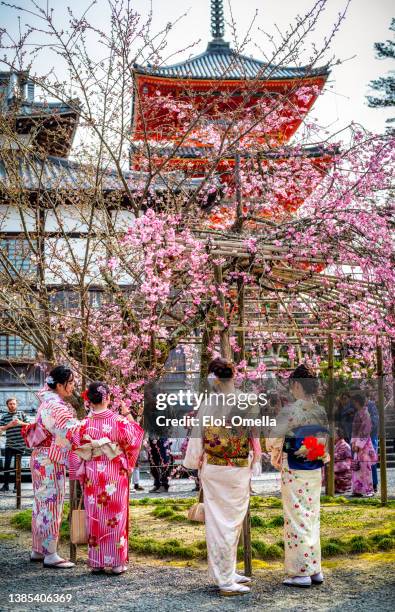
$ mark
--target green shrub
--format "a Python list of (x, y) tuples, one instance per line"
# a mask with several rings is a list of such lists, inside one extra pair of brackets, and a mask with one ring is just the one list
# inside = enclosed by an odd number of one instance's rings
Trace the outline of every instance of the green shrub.
[(351, 539), (349, 547), (349, 552), (354, 554), (358, 554), (372, 551), (371, 546), (369, 543), (365, 538), (361, 536), (362, 537), (356, 537)]
[(174, 513), (173, 515), (168, 517), (169, 521), (176, 522), (184, 522), (188, 520), (185, 516), (179, 513)]
[(379, 550), (389, 550), (395, 547), (395, 540), (392, 538), (388, 536), (389, 537), (384, 537), (378, 542), (377, 546)]
[(251, 543), (252, 548), (255, 553), (256, 558), (264, 559), (266, 556), (267, 551), (268, 547), (263, 541), (254, 539)]
[(283, 554), (283, 550), (278, 546), (276, 544), (272, 544), (267, 547), (266, 555), (266, 559), (275, 559), (282, 558)]
[(24, 530), (29, 531), (31, 530), (32, 510), (29, 509), (19, 512), (13, 516), (12, 516), (10, 521), (12, 525), (18, 528)]
[(322, 556), (325, 557), (337, 556), (343, 553), (343, 549), (339, 543), (331, 542), (327, 542), (323, 543), (321, 547)]
[(265, 522), (260, 516), (256, 515), (251, 515), (251, 527), (261, 527), (265, 526)]
[(269, 521), (269, 525), (272, 527), (279, 527), (284, 525), (284, 517), (281, 515), (279, 515), (274, 517)]
[(174, 511), (169, 508), (155, 508), (152, 512), (151, 514), (156, 517), (159, 518), (164, 518), (173, 517), (174, 515)]

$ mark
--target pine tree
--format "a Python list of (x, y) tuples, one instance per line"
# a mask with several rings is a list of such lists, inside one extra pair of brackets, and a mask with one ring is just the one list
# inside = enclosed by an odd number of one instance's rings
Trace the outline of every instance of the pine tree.
[[(395, 106), (395, 71), (390, 71), (387, 76), (384, 76), (370, 82), (371, 88), (380, 93), (380, 97), (371, 96), (367, 96), (369, 106), (374, 108)], [(384, 42), (377, 42), (374, 44), (378, 59), (386, 59), (390, 58), (395, 59), (395, 40), (387, 40)], [(389, 29), (393, 32), (395, 32), (395, 18), (393, 18)], [(389, 122), (393, 122), (394, 118), (386, 120)]]

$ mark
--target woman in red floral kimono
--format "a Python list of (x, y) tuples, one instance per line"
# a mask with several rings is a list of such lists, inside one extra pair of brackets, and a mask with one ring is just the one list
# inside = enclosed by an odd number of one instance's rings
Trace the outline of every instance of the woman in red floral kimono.
[(91, 410), (78, 432), (73, 437), (73, 447), (75, 453), (71, 461), (84, 490), (84, 505), (87, 517), (88, 543), (88, 563), (94, 572), (101, 572), (106, 567), (111, 567), (113, 573), (120, 574), (127, 570), (128, 558), (128, 519), (130, 474), (137, 460), (143, 436), (143, 431), (139, 424), (135, 422), (129, 411), (124, 407), (122, 416), (109, 409), (110, 397), (109, 387), (102, 382), (94, 382), (89, 385), (85, 398), (90, 402)]

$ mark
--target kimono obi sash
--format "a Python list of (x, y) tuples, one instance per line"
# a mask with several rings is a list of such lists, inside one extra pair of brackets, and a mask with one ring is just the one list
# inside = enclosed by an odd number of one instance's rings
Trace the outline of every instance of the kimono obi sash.
[(104, 456), (112, 460), (124, 453), (123, 452), (118, 443), (111, 441), (108, 437), (104, 437), (97, 440), (93, 439), (86, 433), (83, 438), (89, 441), (76, 449), (75, 452), (79, 457), (85, 461), (98, 460)]
[(249, 463), (249, 454), (250, 450), (249, 437), (248, 433), (244, 433), (240, 434), (240, 430), (228, 429), (225, 427), (216, 427), (206, 427), (204, 431), (203, 446), (204, 452), (207, 458), (207, 463), (211, 465), (242, 467), (248, 467)]
[(303, 456), (298, 454), (299, 449), (302, 447), (304, 439), (308, 437), (324, 437), (330, 432), (322, 425), (317, 424), (313, 425), (304, 425), (291, 430), (290, 436), (285, 437), (283, 451), (288, 455), (288, 468), (296, 470), (308, 470), (321, 469), (325, 462), (321, 459), (310, 460)]

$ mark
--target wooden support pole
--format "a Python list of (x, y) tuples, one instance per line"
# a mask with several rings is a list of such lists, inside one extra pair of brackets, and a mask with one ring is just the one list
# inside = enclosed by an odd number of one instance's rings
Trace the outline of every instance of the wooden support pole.
[(237, 362), (244, 361), (245, 357), (245, 332), (244, 328), (245, 316), (245, 284), (242, 278), (237, 279), (238, 293), (238, 321), (240, 329), (237, 333), (238, 339), (238, 345), (240, 350), (236, 357)]
[(245, 575), (251, 577), (252, 575), (252, 559), (251, 536), (251, 531), (250, 508), (249, 504), (246, 515), (243, 522), (243, 531), (242, 529), (243, 537), (244, 565), (244, 571)]
[(387, 504), (388, 499), (387, 482), (386, 446), (385, 416), (384, 405), (384, 382), (383, 359), (383, 354), (381, 345), (378, 342), (376, 351), (377, 357), (377, 367), (378, 389), (378, 400), (379, 422), (379, 434), (380, 456), (380, 485), (381, 501), (383, 505)]
[(395, 414), (395, 341), (391, 339), (390, 351), (391, 349), (391, 364), (392, 384), (392, 414)]
[(335, 434), (334, 411), (334, 348), (333, 337), (329, 335), (328, 340), (328, 410), (329, 430), (330, 434), (329, 439), (329, 447), (330, 461), (327, 465), (326, 480), (326, 494), (333, 497), (335, 492), (334, 469), (334, 442)]
[(16, 490), (16, 509), (21, 509), (21, 455), (16, 453), (15, 458), (16, 482), (15, 484)]
[[(248, 505), (247, 513), (243, 521), (242, 537), (243, 543), (244, 567), (244, 572), (246, 576), (252, 576), (252, 559), (251, 536), (250, 504)], [(243, 279), (238, 279), (238, 318), (240, 327), (244, 327), (245, 317), (245, 285)], [(237, 355), (237, 361), (240, 362), (245, 359), (245, 332), (242, 330), (238, 332), (238, 345), (240, 349), (239, 353)]]
[(223, 283), (222, 267), (216, 263), (214, 266), (214, 273), (217, 289), (218, 306), (217, 307), (218, 315), (220, 319), (220, 326), (219, 326), (221, 354), (225, 359), (232, 360), (232, 353), (229, 335), (229, 329), (225, 305), (225, 298), (220, 288)]
[[(77, 481), (69, 480), (69, 516), (68, 518), (69, 522), (70, 532), (71, 534), (71, 529), (72, 513), (73, 509), (77, 507)], [(69, 548), (69, 552), (70, 560), (75, 563), (77, 558), (77, 546), (70, 541)]]

